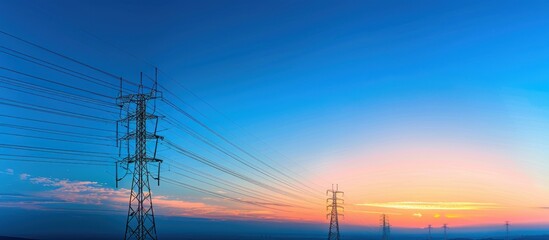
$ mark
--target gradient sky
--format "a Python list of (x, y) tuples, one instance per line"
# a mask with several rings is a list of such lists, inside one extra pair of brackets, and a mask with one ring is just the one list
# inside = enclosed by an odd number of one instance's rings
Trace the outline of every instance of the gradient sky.
[[(0, 1), (0, 30), (7, 32), (135, 81), (141, 71), (153, 75), (153, 64), (161, 69), (160, 83), (175, 92), (187, 105), (180, 106), (232, 140), (290, 174), (314, 190), (302, 204), (310, 209), (288, 207), (274, 210), (239, 204), (168, 184), (153, 188), (158, 214), (165, 217), (192, 217), (218, 219), (297, 221), (325, 225), (324, 191), (336, 182), (345, 193), (345, 225), (377, 226), (380, 213), (388, 213), (393, 227), (422, 228), (428, 225), (474, 226), (501, 225), (506, 221), (521, 225), (549, 224), (549, 97), (549, 2), (545, 1), (251, 1), (150, 2), (108, 1)], [(122, 182), (121, 188), (114, 189), (114, 167), (94, 166), (89, 167), (7, 161), (0, 161), (0, 206), (14, 217), (48, 212), (56, 216), (109, 209), (102, 217), (123, 226), (128, 193), (129, 181)], [(54, 79), (115, 97), (117, 92), (78, 81), (0, 53), (0, 66)], [(166, 138), (221, 163), (255, 177), (249, 170), (166, 125)], [(161, 147), (161, 157), (254, 189), (258, 194), (275, 194), (232, 178)], [(65, 60), (2, 35), (0, 44), (68, 67), (87, 70)], [(2, 98), (85, 112), (82, 108), (15, 92), (1, 87)], [(2, 113), (74, 124), (91, 124), (2, 105)], [(164, 166), (163, 175), (223, 194), (231, 194), (175, 174), (176, 169)], [(0, 143), (55, 147), (60, 143), (5, 137)], [(175, 116), (190, 127), (204, 134), (208, 133), (165, 105), (162, 114)], [(35, 123), (0, 118), (0, 123), (41, 126)], [(71, 149), (95, 150), (99, 148), (82, 144), (66, 146)], [(114, 137), (114, 124), (96, 126), (113, 131), (105, 134)], [(98, 150), (117, 154), (117, 148), (104, 146)], [(22, 234), (6, 226), (0, 234)], [(116, 116), (90, 110), (90, 114), (112, 118)], [(49, 234), (47, 230), (37, 227), (34, 234)], [(120, 231), (118, 227), (105, 226), (106, 232)], [(17, 76), (1, 69), (1, 76)], [(23, 153), (3, 148), (6, 154)], [(2, 132), (19, 133), (3, 126)], [(75, 224), (65, 221), (69, 228)]]

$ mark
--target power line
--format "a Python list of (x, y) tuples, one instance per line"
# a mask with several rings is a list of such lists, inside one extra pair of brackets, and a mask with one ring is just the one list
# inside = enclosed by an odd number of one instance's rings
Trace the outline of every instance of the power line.
[(72, 143), (84, 144), (93, 145), (103, 146), (114, 147), (114, 145), (110, 144), (105, 144), (97, 143), (86, 141), (69, 140), (65, 139), (53, 138), (49, 137), (45, 137), (29, 135), (12, 133), (8, 133), (0, 132), (0, 135), (14, 136), (19, 137), (32, 138), (46, 140), (58, 141)]
[(75, 161), (77, 162), (63, 161), (56, 161), (40, 160), (22, 159), (4, 158), (0, 158), (0, 160), (5, 161), (15, 161), (24, 162), (43, 163), (62, 164), (78, 165), (93, 166), (113, 166), (114, 164), (97, 163), (89, 162), (81, 162)]
[[(225, 114), (219, 110), (202, 98), (186, 87), (182, 85), (179, 81), (176, 81), (164, 72), (159, 69), (159, 72), (162, 73), (172, 80), (172, 81), (195, 97), (228, 120), (239, 129), (245, 130), (233, 120), (231, 119)], [(311, 190), (316, 193), (321, 194), (315, 189), (314, 189), (300, 181), (292, 177), (291, 175), (300, 175), (294, 171), (279, 164), (280, 168), (287, 172), (292, 174), (288, 175), (283, 172), (278, 172), (295, 181), (301, 185)], [(207, 119), (210, 118), (196, 108), (191, 105), (186, 103), (182, 98), (168, 89), (160, 85), (159, 87), (169, 94), (170, 94), (178, 100), (183, 104), (188, 106), (199, 114)], [(253, 137), (259, 142), (261, 142), (266, 146), (272, 149), (282, 156), (286, 159), (290, 159), (271, 147), (262, 140), (256, 136), (249, 132), (242, 131)], [(263, 154), (266, 158), (276, 163), (273, 158)], [(222, 125), (219, 126), (227, 131)], [(253, 148), (252, 146), (248, 144), (248, 147)], [(277, 171), (277, 169), (274, 170)]]
[[(178, 81), (176, 81), (165, 72), (160, 69), (158, 71), (163, 74), (170, 79), (177, 85), (182, 88), (196, 98), (218, 113), (226, 119), (228, 120), (239, 129), (244, 130), (242, 127), (229, 117), (202, 98), (186, 87)], [(162, 86), (158, 86), (166, 92), (172, 95), (182, 103), (188, 106), (198, 113), (202, 116), (208, 119), (208, 117), (196, 108), (191, 105), (185, 103), (185, 101), (180, 97), (172, 92), (168, 89)], [(249, 132), (245, 131), (244, 132), (253, 137), (260, 142), (261, 142), (266, 146), (272, 149), (285, 158), (290, 159), (271, 147), (258, 137)], [(315, 192), (319, 192), (317, 190), (310, 187), (295, 179), (288, 175), (285, 176), (291, 178), (299, 183)], [(299, 174), (283, 166), (279, 166), (285, 170), (293, 175), (299, 175)], [(269, 157), (264, 154), (265, 157), (275, 162), (272, 158)], [(247, 146), (253, 148), (253, 147), (249, 145)]]
[[(273, 180), (289, 187), (302, 194), (305, 192), (316, 193), (315, 190), (300, 182), (296, 179), (272, 166), (249, 152), (243, 148), (230, 141), (222, 135), (191, 115), (188, 115), (189, 118), (203, 127), (236, 149), (286, 178), (282, 179), (255, 165), (245, 160), (240, 155), (230, 151), (216, 144), (209, 145), (244, 165), (268, 177)], [(221, 171), (233, 176), (282, 195), (290, 196), (305, 202), (309, 202), (299, 196), (264, 183), (219, 165), (208, 159), (180, 147), (168, 141), (169, 148), (181, 154), (199, 161), (213, 168)], [(72, 70), (50, 62), (36, 58), (9, 48), (2, 47), (18, 54), (11, 54), (5, 51), (2, 52), (56, 71), (91, 82), (107, 87), (115, 87), (115, 85), (77, 71)], [(84, 119), (91, 120), (94, 116), (45, 107), (37, 105), (24, 103), (7, 99), (0, 98), (5, 101), (0, 104), (72, 117), (78, 117)], [(289, 206), (284, 204), (268, 202), (269, 201), (248, 201), (235, 198), (203, 189), (172, 179), (165, 179), (169, 182), (176, 185), (233, 201), (279, 210), (271, 206)], [(106, 153), (51, 148), (47, 148), (7, 144), (0, 144), (1, 149), (2, 148), (62, 154), (80, 155), (89, 154), (98, 157)], [(0, 30), (0, 33), (21, 41), (33, 46), (89, 68), (121, 81), (128, 81), (111, 73), (49, 49)], [(150, 211), (148, 208), (142, 216), (139, 210), (144, 210), (142, 204), (138, 207), (137, 212), (132, 212), (132, 202), (130, 199), (130, 207), (128, 213), (128, 224), (135, 213), (140, 216), (147, 218), (147, 214), (152, 217), (153, 224), (151, 228), (130, 228), (130, 232), (136, 232), (131, 229), (152, 235), (156, 240), (156, 230), (154, 226), (154, 217), (151, 201)], [(65, 87), (74, 89), (110, 99), (112, 98), (103, 94), (72, 86), (55, 81), (35, 76), (11, 69), (0, 67), (0, 69)], [(148, 195), (144, 195), (141, 187), (138, 194), (133, 194), (134, 184), (132, 184), (132, 194), (129, 199), (136, 195), (151, 199), (150, 194), (150, 187), (148, 187), (148, 178), (150, 172), (141, 168), (138, 174), (140, 174), (139, 181), (145, 176), (147, 179)], [(136, 142), (136, 154), (133, 162), (144, 162), (147, 157), (143, 158), (144, 152), (148, 149), (143, 143), (140, 149)], [(299, 187), (286, 179), (294, 181), (306, 188)], [(147, 107), (142, 107), (141, 110), (136, 110), (136, 112), (146, 112)], [(46, 97), (51, 99), (68, 103), (73, 103), (54, 98)], [(178, 108), (175, 104), (168, 102), (167, 104), (174, 108)], [(140, 118), (136, 116), (135, 120), (142, 121), (148, 117)], [(105, 122), (113, 122), (109, 119), (104, 119)], [(239, 191), (232, 191), (238, 194), (243, 194)], [(143, 131), (146, 134), (140, 134), (147, 138), (147, 133)], [(136, 171), (134, 171), (134, 181), (136, 178)], [(131, 157), (129, 154), (127, 159), (129, 162)], [(35, 95), (44, 97), (44, 95), (32, 94)], [(181, 113), (186, 112), (179, 108)], [(128, 226), (125, 231), (128, 235)], [(27, 137), (34, 137), (29, 135), (24, 135)], [(140, 85), (140, 89), (145, 88)], [(156, 157), (156, 147), (154, 155)], [(250, 195), (244, 195), (250, 197), (254, 197)], [(265, 199), (255, 197), (255, 199)], [(143, 203), (143, 198), (139, 200)], [(96, 121), (101, 118), (95, 118)]]
[(211, 191), (201, 188), (194, 186), (175, 180), (168, 178), (164, 178), (163, 182), (164, 181), (171, 184), (185, 188), (199, 192), (229, 200), (240, 203), (256, 206), (273, 210), (282, 211), (284, 210), (282, 210), (274, 207), (268, 206), (263, 203), (250, 201), (240, 200), (242, 199), (235, 198), (222, 194)]
[[(233, 188), (251, 195), (258, 195), (259, 192), (237, 184), (227, 181), (215, 176), (201, 171), (195, 168), (190, 167), (184, 165), (179, 162), (175, 162), (167, 165), (173, 167), (191, 174), (199, 176), (200, 178), (207, 179), (218, 184), (224, 185), (228, 187)], [(261, 193), (261, 198), (271, 202), (277, 201), (287, 203), (285, 204), (304, 209), (309, 209), (311, 208), (298, 205), (292, 202), (285, 201), (285, 200), (275, 196), (265, 193)]]
[(110, 153), (91, 151), (72, 150), (55, 148), (38, 147), (22, 145), (10, 144), (4, 144), (0, 143), (0, 148), (13, 149), (25, 150), (27, 151), (46, 152), (63, 154), (72, 155), (76, 155), (87, 154), (97, 156), (102, 156), (106, 157), (114, 155)]
[(172, 171), (174, 174), (191, 179), (195, 181), (200, 182), (204, 184), (230, 192), (238, 194), (244, 196), (262, 201), (261, 204), (282, 207), (298, 207), (292, 205), (276, 203), (269, 202), (262, 198), (254, 196), (248, 195), (248, 194), (236, 191), (229, 188), (222, 187), (218, 185), (210, 183), (207, 182), (187, 175)]
[(120, 77), (114, 74), (110, 73), (106, 71), (92, 66), (60, 53), (54, 51), (34, 43), (8, 33), (4, 31), (0, 30), (0, 33), (33, 46), (53, 54), (71, 61), (87, 67), (91, 69), (95, 70), (104, 74), (112, 77), (116, 79), (120, 79)]
[(15, 107), (43, 112), (65, 116), (82, 119), (89, 120), (105, 122), (114, 122), (113, 120), (101, 117), (78, 113), (46, 107), (28, 103), (12, 100), (0, 97), (0, 100), (6, 101), (8, 102), (0, 102), (0, 104)]
[[(119, 79), (116, 75), (108, 73), (100, 69), (84, 63), (75, 59), (51, 50), (39, 45), (23, 39), (10, 34), (5, 32), (0, 32), (9, 36), (29, 44), (59, 56), (87, 67), (104, 73), (111, 76), (111, 77)], [(31, 58), (38, 61), (52, 65), (52, 63), (45, 61), (17, 51), (12, 49), (7, 49)], [(74, 73), (81, 75), (83, 75), (82, 73), (78, 73), (69, 69), (60, 66), (53, 63), (53, 66), (59, 67)], [(37, 77), (30, 75), (26, 74), (10, 69), (3, 69), (32, 77)], [(42, 66), (48, 67), (51, 69), (59, 71), (59, 69), (54, 69), (50, 66), (47, 66), (42, 64)], [(243, 148), (238, 147), (241, 151), (245, 151)], [(31, 61), (27, 58), (23, 58), (24, 60)], [(217, 133), (215, 134), (222, 138), (222, 136)], [(251, 156), (251, 154), (247, 152), (245, 153)], [(67, 71), (62, 71), (60, 72), (67, 73)], [(228, 140), (223, 137), (225, 141), (229, 141)], [(272, 178), (279, 181), (281, 181), (276, 178)], [(289, 185), (286, 181), (283, 183)], [(113, 84), (109, 84), (112, 88)], [(210, 131), (215, 132), (211, 128)], [(33, 62), (38, 64), (35, 60)], [(206, 128), (208, 126), (202, 125)], [(246, 164), (250, 167), (252, 165)], [(296, 187), (292, 185), (293, 189)], [(233, 146), (237, 147), (234, 143)], [(259, 161), (262, 160), (255, 158)], [(41, 78), (37, 79), (45, 80)], [(261, 172), (263, 170), (257, 170)], [(264, 172), (267, 175), (271, 175)], [(15, 54), (10, 54), (13, 56)], [(20, 57), (19, 55), (15, 57)], [(262, 163), (266, 165), (263, 161)], [(277, 169), (272, 168), (275, 170)]]
[(74, 89), (92, 94), (110, 99), (112, 99), (113, 98), (107, 95), (91, 91), (82, 88), (69, 85), (52, 80), (44, 78), (29, 74), (16, 70), (8, 68), (2, 67), (0, 65), (0, 69), (14, 73), (28, 77), (50, 83), (58, 85), (65, 87)]
[[(240, 163), (270, 178), (271, 179), (290, 187), (293, 186), (289, 183), (277, 178), (274, 175), (270, 174), (263, 170), (258, 168), (259, 167), (254, 166), (249, 162), (245, 160), (241, 157), (218, 145), (213, 143), (213, 142), (202, 135), (191, 129), (186, 127), (177, 120), (175, 119), (172, 120), (166, 117), (166, 122), (170, 123), (171, 125), (180, 129), (204, 143), (226, 155)], [(303, 190), (294, 188), (293, 189), (303, 194)]]
[(46, 120), (29, 118), (17, 116), (2, 114), (0, 114), (0, 117), (12, 118), (13, 119), (23, 120), (37, 122), (51, 124), (55, 125), (72, 127), (84, 129), (106, 132), (112, 132), (112, 130), (109, 130), (98, 128), (87, 126), (78, 125), (65, 123), (48, 121)]
[(60, 90), (31, 83), (18, 79), (10, 77), (0, 75), (0, 82), (4, 83), (12, 87), (18, 87), (24, 89), (33, 90), (39, 92), (46, 93), (52, 95), (57, 95), (67, 97), (65, 98), (96, 104), (94, 105), (99, 105), (114, 108), (117, 106), (112, 102), (108, 102), (103, 100), (93, 98), (86, 96), (81, 95), (67, 92), (67, 91)]
[[(133, 82), (115, 74), (111, 73), (110, 72), (83, 62), (76, 59), (68, 56), (59, 52), (54, 51), (50, 49), (40, 45), (24, 39), (14, 35), (1, 30), (0, 29), (0, 34), (3, 34), (12, 38), (30, 45), (43, 50), (50, 53), (75, 63), (101, 73), (117, 80), (122, 80), (122, 81), (135, 86), (139, 86), (140, 85)], [(150, 89), (152, 88), (145, 87), (143, 88)]]
[[(72, 157), (58, 157), (60, 156), (50, 157), (42, 155), (38, 156), (34, 155), (32, 155), (10, 154), (0, 153), (0, 156), (9, 157), (23, 158), (44, 159), (66, 160), (73, 161), (73, 160), (80, 161), (80, 160), (84, 161), (100, 163), (110, 163), (114, 163), (114, 158), (110, 157), (113, 161), (100, 160), (94, 159), (76, 159)], [(106, 157), (100, 157), (92, 155), (82, 154), (81, 155), (82, 157), (93, 158), (98, 158), (103, 159)]]
[[(221, 139), (225, 142), (232, 146), (266, 166), (275, 171), (281, 173), (279, 170), (271, 166), (253, 155), (235, 144), (230, 141), (214, 130), (209, 127), (205, 124), (187, 112), (177, 106), (171, 102), (167, 100), (163, 99), (164, 102), (193, 121), (194, 122), (198, 124)], [(272, 176), (273, 175), (268, 174), (261, 170), (260, 169), (259, 171), (257, 167), (251, 167), (251, 164), (242, 162), (242, 160), (235, 159), (238, 161), (256, 170), (261, 172), (274, 179), (277, 179)], [(304, 191), (304, 190), (300, 188), (286, 182), (285, 185), (287, 185), (299, 191), (299, 190)]]
[[(18, 40), (46, 51), (66, 59), (105, 74), (117, 79), (121, 79), (127, 81), (127, 80), (121, 78), (116, 75), (101, 69), (82, 62), (77, 60), (73, 58), (39, 45), (35, 43), (29, 41), (8, 33), (4, 31), (0, 31), (0, 33), (4, 34)], [(12, 49), (7, 48), (8, 50), (12, 50), (14, 52), (19, 53), (26, 56), (42, 62), (45, 62), (51, 65), (52, 63), (44, 61), (39, 59), (17, 51)], [(275, 168), (268, 166), (278, 172), (284, 175), (289, 178), (291, 177), (279, 171)], [(78, 72), (65, 68), (63, 69), (68, 70), (74, 73)], [(261, 161), (262, 160), (255, 158), (259, 161), (266, 165), (266, 163)], [(202, 99), (201, 100), (213, 108), (214, 107), (210, 105)], [(191, 92), (194, 96), (200, 99), (197, 95)], [(152, 66), (153, 65), (147, 62), (146, 63)], [(63, 68), (57, 65), (53, 64), (54, 65), (58, 67)], [(239, 150), (244, 151), (241, 147)], [(80, 75), (84, 75), (81, 73), (77, 73)], [(135, 84), (133, 83), (128, 81), (131, 84)], [(250, 155), (247, 151), (246, 154)], [(189, 92), (191, 91), (185, 88)], [(58, 70), (57, 68), (53, 70)], [(309, 186), (303, 185), (307, 187)], [(291, 178), (294, 180), (296, 179)], [(132, 55), (134, 57), (136, 56)], [(27, 60), (29, 59), (24, 59)]]
[(35, 64), (55, 71), (84, 80), (90, 82), (112, 89), (117, 89), (118, 86), (104, 80), (96, 78), (80, 72), (72, 70), (50, 62), (31, 56), (10, 48), (4, 46), (0, 46), (0, 48), (8, 50), (18, 54), (15, 54), (2, 50), (0, 52)]
[(12, 88), (7, 86), (0, 86), (0, 88), (10, 89), (11, 90), (24, 93), (31, 95), (40, 97), (53, 100), (56, 101), (66, 103), (83, 107), (91, 109), (103, 111), (113, 114), (118, 114), (117, 112), (111, 111), (110, 110), (100, 109), (94, 106), (91, 106), (79, 103), (80, 102), (71, 102), (66, 100), (60, 99), (46, 95), (45, 95), (34, 93), (28, 91), (17, 89)]
[(172, 147), (177, 152), (190, 158), (198, 161), (218, 170), (225, 173), (258, 186), (271, 191), (294, 198), (295, 199), (312, 204), (318, 204), (318, 202), (312, 202), (299, 196), (289, 192), (280, 189), (264, 183), (248, 177), (237, 172), (222, 166), (204, 157), (190, 151), (182, 148), (174, 144), (168, 140), (164, 140), (165, 143)]

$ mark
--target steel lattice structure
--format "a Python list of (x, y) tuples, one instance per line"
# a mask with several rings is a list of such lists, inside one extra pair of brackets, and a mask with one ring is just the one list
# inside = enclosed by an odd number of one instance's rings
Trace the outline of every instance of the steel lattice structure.
[(432, 225), (429, 224), (427, 228), (428, 228), (428, 240), (432, 240), (432, 233), (431, 235), (432, 231)]
[(510, 224), (509, 221), (507, 221), (505, 222), (506, 234), (506, 240), (510, 240), (509, 228)]
[(382, 230), (382, 240), (389, 240), (390, 232), (390, 226), (388, 218), (385, 214), (382, 214), (381, 217), (380, 222), (380, 226)]
[(330, 223), (328, 236), (328, 240), (340, 240), (339, 225), (339, 217), (344, 215), (337, 212), (339, 208), (344, 209), (340, 204), (344, 204), (343, 199), (339, 198), (339, 193), (343, 197), (344, 193), (338, 190), (338, 185), (336, 185), (335, 190), (333, 184), (331, 189), (326, 191), (326, 195), (331, 197), (326, 200), (327, 205), (327, 210), (331, 211), (326, 215), (330, 217)]
[(443, 227), (442, 227), (444, 230), (444, 240), (447, 240), (447, 233), (448, 225), (447, 224), (443, 224)]
[[(125, 114), (117, 123), (117, 144), (121, 153), (123, 148), (127, 150), (126, 157), (116, 162), (116, 186), (128, 174), (132, 175), (131, 193), (129, 199), (129, 205), (124, 239), (133, 239), (140, 240), (151, 239), (156, 240), (157, 236), (149, 176), (160, 183), (160, 165), (163, 161), (156, 158), (156, 151), (158, 144), (158, 140), (164, 139), (156, 134), (159, 117), (147, 112), (147, 103), (158, 98), (156, 78), (154, 85), (149, 93), (143, 93), (142, 76), (141, 74), (141, 81), (137, 93), (124, 95), (122, 93), (122, 79), (121, 82), (120, 93), (117, 99), (117, 103), (121, 109)], [(152, 154), (147, 154), (147, 141), (155, 140), (154, 150)], [(156, 163), (158, 172), (155, 177), (149, 170), (149, 164)], [(124, 168), (125, 173), (122, 177), (118, 178), (118, 167)], [(119, 130), (120, 125), (125, 129), (125, 134), (120, 137)], [(154, 131), (148, 132), (146, 126), (154, 124)], [(133, 154), (131, 154), (132, 142), (136, 142), (133, 148)]]

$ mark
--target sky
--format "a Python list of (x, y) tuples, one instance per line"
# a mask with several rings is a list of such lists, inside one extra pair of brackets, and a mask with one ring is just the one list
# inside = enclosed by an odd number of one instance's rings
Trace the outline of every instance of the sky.
[[(115, 102), (120, 80), (70, 60), (66, 56), (128, 80), (123, 87), (134, 91), (143, 71), (145, 85), (151, 86), (155, 66), (164, 100), (158, 100), (159, 132), (166, 140), (158, 147), (158, 156), (164, 160), (160, 173), (166, 182), (151, 181), (158, 228), (171, 235), (180, 232), (178, 222), (201, 222), (196, 229), (228, 230), (233, 223), (238, 231), (274, 231), (272, 225), (259, 223), (274, 222), (290, 230), (295, 223), (321, 236), (327, 229), (325, 191), (336, 183), (345, 194), (343, 231), (377, 233), (380, 214), (387, 214), (393, 227), (420, 233), (429, 223), (438, 229), (445, 223), (456, 229), (481, 228), (497, 232), (507, 220), (525, 232), (534, 228), (546, 234), (549, 221), (549, 137), (544, 130), (549, 128), (549, 45), (549, 3), (545, 1), (205, 1), (48, 1), (0, 1), (0, 30), (60, 54), (50, 52), (0, 33), (0, 132), (5, 137), (0, 142), (0, 209), (15, 221), (0, 227), (0, 235), (43, 237), (102, 229), (101, 235), (118, 236), (123, 230), (131, 178), (127, 176), (116, 188), (114, 160), (119, 160), (114, 119), (121, 118)], [(244, 176), (239, 178), (180, 154), (170, 142)], [(65, 68), (64, 73), (21, 59), (20, 52)], [(108, 82), (107, 86), (86, 81), (67, 73), (67, 68)], [(71, 152), (24, 149), (14, 145), (67, 150)], [(210, 191), (206, 193), (185, 187), (180, 182)], [(88, 224), (81, 226), (74, 219), (88, 219)], [(181, 113), (190, 113), (196, 121)], [(73, 112), (64, 115), (57, 110)]]

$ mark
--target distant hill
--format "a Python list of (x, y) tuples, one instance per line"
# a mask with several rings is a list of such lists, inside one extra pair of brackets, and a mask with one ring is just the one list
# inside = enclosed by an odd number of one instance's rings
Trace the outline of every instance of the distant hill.
[[(543, 235), (539, 236), (531, 236), (515, 237), (510, 238), (513, 240), (549, 240), (549, 235)], [(449, 240), (477, 240), (473, 238), (472, 238), (452, 238)], [(482, 239), (477, 239), (479, 240), (505, 240), (501, 238), (480, 238)]]
[(513, 238), (513, 240), (549, 240), (549, 235), (544, 235), (542, 236), (528, 236), (516, 238)]
[(0, 236), (0, 240), (37, 240), (35, 239), (24, 238), (12, 237)]

